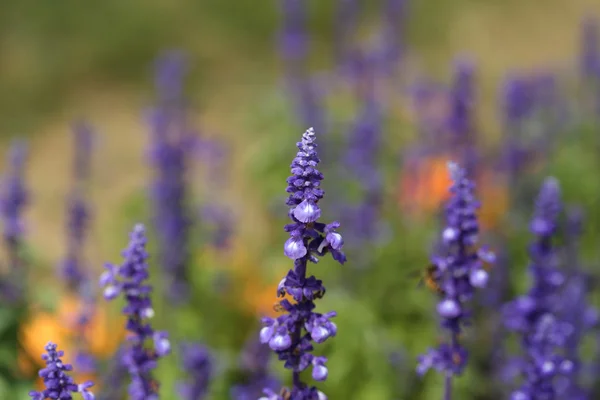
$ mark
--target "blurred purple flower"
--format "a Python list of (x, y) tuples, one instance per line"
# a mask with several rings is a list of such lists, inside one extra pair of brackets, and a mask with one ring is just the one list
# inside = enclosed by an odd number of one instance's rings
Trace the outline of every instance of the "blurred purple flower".
[(80, 393), (84, 400), (94, 400), (94, 394), (87, 390), (94, 385), (90, 380), (81, 384), (76, 384), (71, 376), (66, 373), (73, 370), (72, 365), (63, 363), (61, 359), (64, 355), (64, 351), (57, 351), (57, 345), (49, 341), (45, 348), (46, 354), (42, 354), (42, 358), (46, 363), (46, 367), (39, 371), (39, 376), (43, 378), (46, 389), (40, 392), (36, 391), (30, 391), (29, 396), (34, 400), (42, 400), (46, 399), (57, 400), (73, 400), (72, 393)]
[(600, 79), (600, 30), (598, 20), (591, 17), (587, 17), (582, 22), (582, 28), (580, 62), (580, 68), (582, 76), (587, 79)]
[(244, 375), (243, 382), (235, 385), (231, 388), (230, 395), (233, 400), (254, 400), (258, 398), (262, 395), (264, 389), (277, 390), (280, 386), (280, 381), (269, 373), (269, 361), (271, 353), (268, 345), (262, 343), (254, 337), (247, 341), (242, 351), (240, 359), (240, 368)]
[(124, 356), (126, 349), (125, 345), (121, 345), (115, 353), (106, 370), (105, 374), (102, 378), (102, 386), (103, 390), (97, 395), (97, 400), (111, 400), (123, 398), (123, 390), (125, 386), (128, 373), (128, 368), (124, 361)]
[(355, 36), (357, 32), (360, 7), (358, 0), (338, 0), (336, 3), (335, 16), (334, 49), (336, 63), (343, 76), (350, 72), (351, 56), (353, 52), (354, 42)]
[(440, 246), (446, 253), (433, 257), (432, 261), (435, 266), (441, 292), (440, 300), (437, 306), (437, 312), (442, 320), (441, 326), (450, 333), (450, 343), (444, 343), (435, 349), (429, 349), (427, 353), (419, 357), (417, 372), (424, 375), (431, 367), (445, 374), (446, 378), (445, 400), (449, 400), (451, 395), (452, 377), (462, 373), (467, 363), (468, 354), (466, 349), (460, 344), (458, 339), (463, 327), (470, 322), (471, 314), (467, 307), (468, 302), (473, 296), (476, 290), (487, 286), (488, 274), (483, 264), (495, 262), (495, 255), (482, 248), (478, 250), (474, 248), (478, 243), (479, 226), (476, 213), (480, 205), (474, 196), (475, 185), (466, 175), (466, 171), (458, 165), (451, 162), (448, 167), (453, 184), (450, 190), (452, 196), (446, 206), (446, 225), (441, 235), (442, 239)]
[(280, 37), (280, 50), (288, 67), (293, 68), (294, 64), (298, 65), (303, 63), (307, 56), (308, 48), (307, 15), (307, 4), (305, 1), (291, 0), (281, 0), (282, 14), (283, 19)]
[(385, 23), (383, 27), (383, 33), (382, 65), (384, 72), (388, 74), (392, 74), (402, 55), (404, 40), (404, 30), (406, 19), (407, 0), (386, 0), (383, 10), (384, 14), (383, 16)]
[(20, 254), (24, 233), (23, 211), (29, 202), (29, 193), (24, 184), (25, 163), (27, 154), (27, 146), (24, 141), (16, 140), (11, 143), (9, 157), (8, 170), (2, 181), (0, 196), (0, 216), (4, 225), (4, 240), (8, 255), (11, 269), (19, 267), (22, 263)]
[(593, 112), (600, 117), (600, 27), (597, 19), (592, 17), (587, 17), (582, 24), (582, 31), (580, 61), (579, 66), (586, 90), (592, 90), (589, 94), (591, 98), (589, 101)]
[(73, 186), (68, 200), (67, 215), (67, 252), (65, 258), (60, 265), (59, 273), (65, 281), (70, 291), (78, 294), (81, 301), (79, 312), (75, 322), (75, 339), (77, 350), (74, 360), (74, 364), (79, 371), (89, 373), (95, 371), (96, 365), (94, 357), (90, 354), (85, 332), (95, 312), (95, 292), (92, 288), (89, 274), (84, 263), (84, 244), (89, 226), (90, 211), (84, 195), (84, 187), (90, 176), (93, 139), (92, 127), (85, 122), (79, 121), (73, 125), (72, 131), (74, 135)]
[(507, 171), (509, 181), (512, 183), (531, 161), (536, 150), (533, 145), (525, 143), (523, 139), (524, 135), (522, 131), (524, 128), (526, 120), (531, 117), (535, 109), (535, 104), (532, 84), (528, 77), (512, 75), (506, 78), (502, 86), (502, 96), (500, 100), (501, 104), (503, 125), (503, 130), (505, 137), (503, 142), (504, 148), (503, 150), (502, 169)]
[(554, 379), (558, 375), (571, 373), (574, 366), (572, 362), (559, 355), (560, 347), (564, 346), (572, 328), (560, 319), (559, 309), (560, 299), (560, 291), (565, 281), (565, 276), (558, 268), (559, 259), (558, 254), (552, 242), (558, 231), (558, 220), (561, 209), (560, 189), (557, 179), (547, 178), (544, 182), (537, 198), (534, 215), (529, 228), (535, 239), (529, 247), (530, 264), (529, 268), (533, 281), (528, 294), (519, 297), (503, 306), (504, 324), (508, 329), (521, 335), (521, 346), (525, 355), (520, 367), (524, 380), (520, 388), (513, 392), (512, 399), (556, 399)]
[(189, 294), (187, 276), (188, 272), (189, 252), (188, 246), (191, 217), (187, 203), (188, 199), (187, 174), (188, 165), (193, 155), (195, 141), (186, 124), (182, 83), (185, 70), (184, 58), (181, 53), (173, 52), (165, 55), (157, 61), (156, 85), (159, 97), (158, 105), (152, 112), (150, 121), (151, 133), (150, 157), (155, 173), (151, 188), (154, 211), (154, 222), (158, 236), (160, 262), (169, 281), (166, 285), (168, 298), (173, 301), (184, 301)]
[(84, 186), (89, 178), (90, 169), (93, 134), (90, 126), (82, 121), (73, 126), (74, 140), (73, 185), (68, 201), (67, 214), (67, 254), (60, 267), (60, 273), (70, 289), (76, 290), (81, 286), (86, 278), (86, 272), (83, 263), (83, 256), (84, 244), (89, 226), (90, 211), (84, 195)]
[(449, 143), (450, 149), (457, 154), (468, 174), (473, 174), (475, 165), (477, 160), (476, 147), (477, 141), (475, 123), (475, 65), (471, 60), (464, 58), (460, 58), (455, 61), (455, 66), (454, 75), (449, 94), (449, 113), (447, 123), (447, 128), (449, 132)]
[(585, 336), (599, 327), (600, 319), (600, 313), (589, 301), (589, 297), (593, 289), (592, 285), (594, 281), (592, 276), (584, 271), (579, 261), (579, 244), (583, 229), (583, 211), (577, 207), (572, 207), (567, 210), (565, 233), (566, 238), (565, 259), (567, 280), (564, 287), (559, 304), (559, 311), (562, 320), (570, 326), (570, 334), (566, 339), (564, 353), (565, 357), (572, 365), (570, 373), (559, 378), (557, 391), (562, 397), (577, 400), (585, 400), (593, 397), (583, 387), (581, 383), (584, 370), (583, 362), (580, 357), (580, 346)]
[(344, 218), (351, 226), (349, 240), (354, 243), (354, 247), (359, 248), (363, 245), (377, 241), (381, 236), (381, 225), (380, 210), (383, 200), (383, 179), (379, 170), (379, 156), (381, 148), (383, 112), (377, 101), (372, 96), (365, 98), (363, 108), (350, 133), (345, 163), (347, 169), (357, 180), (361, 188), (360, 203), (344, 208)]
[(209, 204), (202, 207), (200, 211), (203, 224), (203, 227), (206, 227), (210, 229), (210, 238), (209, 242), (217, 249), (224, 250), (228, 248), (234, 229), (234, 218), (231, 211), (218, 204)]
[[(150, 295), (153, 288), (145, 282), (149, 277), (147, 258), (145, 229), (142, 224), (137, 224), (131, 233), (129, 245), (122, 253), (124, 260), (121, 265), (105, 264), (106, 271), (100, 277), (100, 283), (104, 288), (104, 297), (108, 300), (114, 300), (120, 293), (125, 297), (126, 303), (123, 312), (127, 317), (127, 329), (130, 333), (129, 344), (123, 354), (123, 360), (127, 367), (131, 378), (129, 389), (129, 395), (132, 400), (141, 400), (158, 399), (158, 383), (152, 376), (151, 372), (156, 366), (158, 359), (170, 353), (170, 343), (166, 332), (156, 331), (145, 321), (155, 316)], [(154, 345), (152, 351), (146, 347), (146, 340), (152, 340)]]
[(294, 267), (280, 283), (277, 293), (282, 298), (286, 293), (294, 298), (295, 305), (286, 299), (279, 301), (279, 307), (286, 313), (276, 318), (263, 318), (264, 327), (260, 330), (260, 341), (267, 344), (278, 354), (280, 360), (285, 361), (285, 368), (293, 370), (293, 386), (290, 393), (293, 399), (317, 400), (319, 396), (317, 389), (306, 385), (300, 378), (300, 373), (312, 365), (312, 378), (318, 381), (324, 381), (327, 377), (326, 358), (312, 355), (313, 343), (321, 343), (337, 334), (337, 326), (330, 320), (337, 314), (333, 311), (323, 314), (313, 312), (315, 307), (314, 300), (324, 296), (325, 288), (320, 280), (312, 276), (306, 277), (308, 262), (317, 263), (320, 257), (330, 252), (334, 259), (342, 264), (347, 260), (342, 250), (343, 240), (337, 229), (340, 223), (334, 222), (327, 225), (317, 221), (321, 213), (318, 203), (324, 196), (324, 191), (319, 187), (324, 175), (316, 168), (320, 161), (317, 155), (314, 130), (310, 128), (303, 134), (302, 140), (296, 144), (299, 150), (291, 165), (292, 176), (287, 179), (288, 186), (286, 190), (290, 194), (286, 204), (291, 207), (288, 214), (293, 223), (285, 225), (285, 231), (291, 235), (284, 245), (284, 254), (294, 261)]
[(178, 385), (178, 392), (182, 400), (201, 400), (205, 398), (207, 394), (209, 385), (213, 374), (213, 360), (210, 353), (206, 347), (192, 343), (185, 343), (181, 345), (182, 363), (183, 370), (189, 375), (189, 381)]

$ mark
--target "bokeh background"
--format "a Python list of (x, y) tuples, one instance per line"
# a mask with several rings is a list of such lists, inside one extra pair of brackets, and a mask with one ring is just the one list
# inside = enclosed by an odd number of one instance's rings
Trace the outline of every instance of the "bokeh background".
[[(25, 213), (27, 255), (30, 264), (27, 295), (29, 312), (19, 322), (19, 338), (30, 358), (38, 360), (48, 339), (69, 351), (73, 341), (66, 321), (74, 314), (77, 298), (67, 294), (55, 271), (66, 250), (66, 198), (71, 184), (73, 149), (71, 122), (84, 117), (95, 129), (92, 172), (86, 191), (92, 206), (91, 227), (85, 250), (87, 264), (98, 278), (104, 261), (118, 262), (130, 228), (138, 221), (151, 225), (152, 206), (147, 192), (154, 173), (147, 156), (149, 136), (142, 112), (155, 101), (154, 61), (163, 51), (175, 49), (186, 53), (188, 72), (185, 88), (191, 119), (199, 137), (218, 143), (218, 150), (197, 153), (190, 171), (191, 208), (197, 209), (189, 265), (194, 294), (190, 303), (174, 308), (161, 293), (161, 269), (152, 261), (156, 309), (155, 327), (170, 330), (173, 342), (196, 339), (213, 350), (216, 363), (208, 399), (230, 399), (228, 388), (239, 379), (237, 357), (247, 338), (258, 333), (258, 317), (273, 313), (275, 288), (292, 263), (282, 254), (286, 215), (284, 191), (295, 144), (306, 127), (307, 119), (297, 112), (297, 94), (286, 84), (293, 69), (285, 62), (280, 39), (285, 25), (280, 1), (107, 0), (94, 4), (62, 0), (51, 2), (3, 1), (0, 5), (0, 152), (6, 156), (11, 138), (24, 137), (29, 144), (25, 182), (32, 196)], [(326, 260), (315, 268), (329, 290), (317, 307), (337, 310), (338, 336), (316, 350), (330, 356), (329, 380), (319, 386), (332, 399), (441, 399), (441, 378), (432, 373), (421, 379), (414, 374), (416, 356), (440, 339), (434, 308), (435, 297), (419, 285), (414, 273), (426, 267), (440, 227), (438, 216), (448, 183), (445, 166), (453, 151), (427, 142), (420, 133), (422, 115), (443, 115), (448, 109), (442, 95), (429, 97), (427, 109), (415, 105), (415, 86), (434, 81), (436, 88), (451, 85), (455, 60), (466, 56), (475, 64), (475, 121), (481, 158), (477, 166), (485, 240), (506, 257), (513, 285), (501, 295), (507, 298), (525, 289), (527, 219), (533, 209), (533, 197), (545, 175), (554, 175), (561, 181), (565, 202), (582, 207), (586, 216), (580, 262), (598, 273), (598, 202), (600, 198), (598, 121), (600, 112), (593, 109), (593, 84), (583, 80), (580, 67), (582, 20), (600, 13), (599, 0), (409, 0), (397, 24), (401, 54), (393, 77), (382, 78), (386, 104), (376, 161), (383, 183), (376, 213), (369, 219), (378, 226), (370, 238), (359, 237), (360, 224), (343, 211), (361, 201), (361, 184), (339, 171), (361, 101), (335, 58), (341, 45), (335, 35), (341, 1), (307, 1), (309, 49), (303, 70), (318, 82), (327, 122), (322, 131), (326, 197), (323, 201), (326, 218), (341, 220), (349, 262), (342, 267)], [(502, 85), (509, 73), (526, 76), (547, 73), (556, 78), (557, 94), (565, 105), (567, 123), (541, 122), (533, 128), (548, 146), (531, 145), (533, 164), (520, 171), (518, 184), (508, 184), (499, 155), (506, 139), (503, 128)], [(490, 377), (490, 342), (474, 332), (490, 328), (486, 316), (495, 310), (481, 306), (481, 319), (467, 336), (477, 358), (457, 384), (458, 399), (499, 399)], [(95, 356), (109, 361), (125, 334), (118, 305), (103, 302), (98, 288), (99, 309), (89, 334)], [(355, 34), (345, 36), (346, 43), (366, 49), (386, 22), (383, 1), (363, 1)], [(19, 380), (0, 376), (0, 399), (25, 398), (39, 366), (19, 355)], [(178, 352), (162, 361), (157, 373), (164, 399), (176, 399), (174, 383), (184, 377)], [(226, 211), (231, 232), (224, 247), (212, 246), (215, 224), (203, 218), (202, 207), (216, 204)], [(273, 373), (288, 378), (280, 364), (273, 360)], [(156, 236), (151, 234), (150, 251), (156, 253)], [(12, 356), (0, 354), (10, 366)], [(98, 373), (98, 393), (104, 390)]]

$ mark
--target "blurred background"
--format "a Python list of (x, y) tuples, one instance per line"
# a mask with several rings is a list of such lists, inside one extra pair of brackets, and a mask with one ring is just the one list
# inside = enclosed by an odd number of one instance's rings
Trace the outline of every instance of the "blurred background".
[[(0, 330), (12, 325), (21, 345), (16, 366), (13, 351), (0, 351), (2, 364), (19, 373), (0, 376), (0, 398), (22, 399), (32, 387), (46, 341), (53, 340), (68, 353), (78, 347), (72, 321), (82, 303), (81, 293), (67, 288), (57, 269), (68, 250), (68, 197), (73, 187), (73, 121), (86, 120), (94, 132), (89, 176), (84, 185), (91, 217), (82, 254), (98, 301), (85, 337), (100, 367), (89, 373), (101, 394), (114, 354), (125, 334), (119, 305), (105, 302), (96, 283), (105, 261), (118, 262), (134, 222), (148, 224), (156, 311), (153, 327), (170, 331), (175, 353), (160, 362), (156, 373), (163, 399), (176, 399), (175, 383), (187, 377), (177, 343), (196, 340), (209, 348), (215, 362), (206, 399), (234, 399), (230, 389), (252, 375), (238, 360), (250, 338), (258, 334), (260, 315), (273, 314), (276, 286), (292, 264), (281, 252), (286, 235), (285, 181), (302, 132), (310, 126), (316, 127), (325, 178), (324, 220), (339, 219), (349, 261), (343, 268), (327, 259), (312, 272), (327, 286), (327, 295), (318, 302), (318, 311), (337, 310), (338, 336), (315, 350), (330, 357), (328, 381), (317, 386), (332, 399), (441, 399), (441, 377), (431, 373), (422, 379), (415, 375), (416, 357), (441, 338), (435, 313), (435, 296), (419, 285), (418, 272), (427, 266), (439, 234), (439, 214), (449, 183), (445, 167), (448, 158), (465, 162), (476, 180), (482, 205), (482, 239), (504, 258), (497, 270), (510, 277), (493, 300), (478, 302), (475, 327), (465, 335), (474, 360), (457, 384), (458, 399), (495, 399), (499, 398), (490, 335), (480, 334), (495, 329), (494, 307), (526, 289), (528, 223), (535, 195), (544, 177), (552, 174), (560, 180), (566, 205), (583, 210), (585, 227), (577, 260), (588, 270), (598, 274), (599, 180), (600, 61), (586, 70), (586, 27), (600, 15), (599, 0), (525, 0), (313, 1), (129, 0), (88, 4), (67, 0), (44, 2), (4, 0), (0, 5), (0, 147), (7, 177), (10, 173), (9, 148), (14, 138), (26, 139), (28, 149), (23, 180), (31, 198), (23, 213), (23, 244), (28, 275), (24, 307), (14, 314), (4, 301)], [(199, 146), (190, 146), (186, 185), (189, 195), (186, 202), (193, 224), (187, 243), (190, 296), (183, 304), (174, 304), (162, 290), (167, 281), (159, 264), (161, 235), (156, 233), (151, 183), (158, 179), (157, 166), (149, 156), (154, 140), (143, 114), (160, 100), (155, 85), (156, 59), (172, 49), (185, 54), (187, 115)], [(290, 375), (273, 359), (271, 372), (285, 381)], [(465, 121), (465, 128), (446, 125), (455, 112)], [(465, 96), (462, 114), (453, 107), (453, 97)], [(600, 356), (591, 339), (586, 354)], [(455, 94), (464, 86), (469, 94)]]

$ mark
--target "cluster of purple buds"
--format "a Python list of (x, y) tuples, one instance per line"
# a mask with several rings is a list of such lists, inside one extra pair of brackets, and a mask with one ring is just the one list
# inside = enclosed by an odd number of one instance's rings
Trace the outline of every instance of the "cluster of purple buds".
[[(127, 318), (127, 323), (126, 327), (130, 334), (128, 338), (129, 344), (124, 351), (123, 360), (129, 371), (131, 378), (129, 389), (130, 400), (145, 400), (158, 399), (158, 383), (152, 376), (151, 372), (156, 366), (158, 359), (170, 353), (171, 348), (167, 332), (155, 331), (147, 321), (154, 316), (150, 295), (153, 288), (145, 282), (149, 277), (147, 258), (145, 227), (141, 224), (137, 224), (131, 233), (129, 245), (122, 253), (124, 261), (121, 265), (105, 264), (106, 271), (100, 277), (100, 283), (104, 287), (104, 297), (108, 300), (114, 300), (120, 293), (125, 297), (126, 303), (123, 312)], [(150, 338), (153, 342), (153, 348), (147, 348), (146, 343)]]
[(8, 255), (11, 268), (15, 268), (21, 264), (21, 258), (20, 254), (22, 241), (24, 233), (24, 226), (22, 213), (29, 200), (29, 194), (24, 184), (24, 172), (27, 149), (26, 143), (22, 141), (14, 141), (10, 148), (8, 170), (7, 174), (3, 177), (0, 198), (0, 214), (4, 227), (4, 240)]
[(211, 355), (207, 348), (199, 344), (186, 343), (181, 346), (182, 361), (183, 369), (190, 377), (189, 382), (179, 384), (178, 388), (178, 392), (182, 400), (202, 400), (206, 397), (213, 372), (213, 360)]
[(288, 392), (292, 400), (316, 400), (323, 397), (316, 388), (306, 385), (300, 378), (300, 373), (312, 365), (312, 378), (320, 382), (327, 378), (326, 358), (312, 355), (313, 343), (322, 343), (329, 338), (336, 335), (337, 327), (330, 319), (336, 315), (334, 311), (323, 314), (314, 312), (315, 306), (314, 300), (323, 297), (325, 290), (322, 281), (311, 275), (307, 277), (308, 262), (317, 263), (320, 257), (330, 252), (334, 259), (342, 264), (347, 260), (342, 250), (343, 238), (336, 231), (340, 224), (336, 222), (327, 225), (317, 221), (322, 213), (317, 202), (324, 197), (324, 191), (319, 187), (324, 175), (316, 168), (320, 161), (317, 155), (314, 130), (310, 128), (303, 134), (302, 140), (296, 144), (299, 150), (291, 165), (292, 176), (287, 179), (289, 197), (286, 204), (290, 207), (289, 216), (293, 223), (285, 225), (285, 229), (290, 235), (284, 246), (284, 254), (294, 261), (294, 266), (278, 286), (277, 295), (282, 298), (286, 293), (294, 299), (295, 304), (285, 299), (280, 301), (278, 307), (284, 314), (276, 318), (263, 318), (264, 327), (260, 330), (260, 340), (276, 352), (280, 360), (285, 362), (284, 367), (293, 371), (293, 388)]
[(34, 400), (43, 400), (47, 399), (56, 400), (73, 400), (72, 393), (80, 393), (84, 400), (94, 400), (94, 394), (87, 390), (95, 384), (90, 381), (80, 384), (76, 384), (71, 376), (67, 373), (73, 370), (72, 365), (63, 363), (61, 359), (64, 355), (64, 351), (57, 351), (57, 345), (49, 341), (45, 348), (47, 353), (42, 355), (42, 359), (46, 362), (46, 367), (39, 371), (39, 376), (43, 378), (46, 389), (42, 391), (33, 391), (29, 392), (29, 396)]
[(271, 354), (270, 348), (265, 344), (262, 343), (253, 336), (246, 344), (243, 349), (240, 359), (240, 368), (245, 376), (244, 381), (232, 387), (230, 392), (232, 400), (255, 400), (260, 397), (264, 389), (273, 391), (280, 387), (280, 381), (269, 373), (269, 362)]
[(572, 327), (560, 319), (561, 289), (565, 281), (565, 275), (557, 268), (559, 263), (559, 253), (552, 242), (558, 230), (558, 220), (561, 209), (560, 188), (555, 178), (547, 178), (544, 182), (536, 201), (535, 213), (530, 225), (530, 230), (535, 238), (529, 249), (530, 263), (529, 268), (533, 281), (529, 292), (505, 305), (503, 310), (505, 326), (510, 330), (518, 333), (521, 337), (521, 346), (526, 356), (516, 362), (524, 378), (522, 386), (511, 395), (513, 400), (521, 400), (556, 399), (555, 376), (562, 374), (570, 374), (574, 367), (573, 362), (561, 356), (560, 351), (572, 331)]
[(151, 140), (150, 155), (155, 174), (151, 189), (154, 209), (154, 219), (159, 245), (159, 257), (169, 281), (166, 286), (168, 297), (173, 301), (184, 300), (188, 293), (187, 272), (189, 257), (188, 241), (191, 222), (191, 215), (187, 205), (188, 196), (187, 171), (189, 160), (193, 157), (194, 139), (186, 124), (182, 90), (182, 83), (185, 70), (183, 56), (178, 53), (171, 53), (158, 60), (156, 83), (159, 96), (159, 105), (152, 110), (150, 119), (151, 131)]
[(435, 349), (430, 349), (426, 354), (419, 357), (417, 372), (424, 375), (431, 367), (446, 375), (446, 400), (451, 396), (451, 379), (453, 375), (462, 373), (467, 363), (467, 350), (459, 342), (459, 336), (464, 326), (469, 323), (470, 315), (467, 304), (477, 290), (486, 287), (489, 276), (484, 263), (492, 263), (496, 260), (494, 254), (482, 248), (477, 249), (479, 226), (476, 213), (480, 203), (474, 197), (474, 183), (467, 178), (465, 170), (451, 161), (448, 166), (453, 183), (450, 189), (452, 196), (446, 206), (446, 226), (443, 231), (441, 247), (445, 253), (433, 257), (431, 265), (435, 267), (434, 278), (439, 284), (441, 298), (437, 305), (437, 312), (442, 320), (441, 326), (450, 334), (450, 343), (444, 343)]

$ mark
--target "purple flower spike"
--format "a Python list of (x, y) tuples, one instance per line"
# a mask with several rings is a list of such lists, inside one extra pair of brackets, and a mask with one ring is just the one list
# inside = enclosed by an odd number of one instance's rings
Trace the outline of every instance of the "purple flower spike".
[[(153, 288), (145, 282), (149, 277), (147, 259), (145, 228), (142, 224), (137, 224), (131, 233), (129, 245), (123, 252), (124, 262), (120, 265), (106, 264), (106, 270), (100, 279), (101, 285), (105, 286), (104, 297), (108, 300), (112, 300), (122, 293), (125, 298), (126, 304), (122, 311), (127, 317), (127, 329), (131, 335), (122, 356), (131, 377), (131, 382), (129, 388), (130, 399), (137, 400), (158, 399), (158, 383), (152, 376), (151, 372), (156, 366), (158, 359), (170, 353), (170, 344), (167, 332), (155, 332), (147, 321), (154, 316), (150, 295)], [(146, 341), (152, 342), (154, 346), (147, 346)]]
[(3, 233), (11, 268), (15, 269), (21, 265), (20, 249), (23, 240), (24, 232), (23, 212), (29, 201), (29, 193), (24, 184), (25, 163), (27, 154), (27, 144), (23, 141), (14, 141), (11, 145), (10, 149), (8, 171), (1, 182), (0, 193), (0, 217), (3, 223), (4, 229)]
[(94, 134), (90, 125), (80, 120), (72, 126), (74, 137), (73, 182), (67, 205), (67, 250), (65, 258), (59, 266), (59, 273), (66, 283), (69, 291), (77, 294), (83, 303), (77, 317), (75, 326), (77, 351), (75, 358), (75, 366), (80, 371), (90, 373), (95, 370), (95, 359), (89, 352), (89, 345), (85, 333), (95, 311), (95, 300), (91, 282), (84, 258), (84, 246), (89, 227), (90, 209), (85, 197), (85, 186), (90, 174), (92, 149)]
[(427, 353), (418, 358), (417, 372), (422, 375), (432, 368), (445, 375), (445, 400), (450, 400), (452, 391), (452, 377), (462, 373), (467, 363), (468, 355), (467, 350), (460, 344), (458, 339), (463, 327), (470, 322), (467, 304), (478, 288), (484, 287), (487, 282), (487, 273), (483, 268), (483, 262), (493, 262), (494, 258), (491, 252), (474, 249), (478, 239), (479, 227), (476, 212), (480, 205), (474, 196), (474, 183), (466, 177), (465, 169), (452, 162), (447, 165), (453, 182), (450, 191), (452, 195), (446, 206), (446, 225), (442, 232), (442, 249), (444, 253), (433, 257), (433, 262), (439, 277), (439, 285), (441, 289), (441, 298), (437, 306), (437, 311), (442, 320), (442, 327), (449, 332), (450, 339), (448, 343), (444, 343), (435, 349), (429, 349)]
[(94, 394), (87, 390), (94, 385), (90, 380), (79, 385), (75, 383), (72, 377), (66, 373), (73, 370), (72, 365), (63, 363), (61, 359), (64, 355), (64, 351), (58, 351), (56, 344), (50, 342), (45, 346), (46, 354), (42, 355), (42, 359), (46, 362), (46, 367), (39, 371), (39, 376), (43, 378), (46, 389), (40, 392), (36, 391), (30, 391), (29, 396), (34, 400), (43, 400), (47, 399), (56, 400), (73, 400), (72, 393), (80, 393), (84, 400), (94, 400)]
[(581, 54), (580, 67), (582, 75), (588, 79), (600, 79), (600, 28), (597, 20), (588, 16), (583, 22), (582, 27)]
[(164, 268), (168, 282), (166, 286), (167, 296), (172, 302), (180, 302), (186, 300), (188, 293), (188, 270), (189, 254), (188, 243), (192, 211), (188, 206), (188, 166), (194, 155), (194, 137), (186, 121), (185, 100), (183, 96), (183, 79), (186, 71), (185, 58), (180, 52), (170, 52), (157, 61), (156, 84), (158, 95), (158, 104), (151, 112), (149, 121), (150, 129), (150, 161), (154, 169), (154, 175), (150, 190), (153, 203), (153, 221), (158, 237), (160, 265)]
[(67, 213), (68, 217), (67, 226), (67, 254), (60, 267), (60, 273), (70, 289), (75, 290), (81, 286), (87, 278), (83, 264), (83, 247), (88, 229), (90, 215), (90, 211), (84, 195), (84, 186), (89, 177), (90, 170), (93, 133), (91, 127), (82, 121), (73, 125), (74, 140), (75, 144), (73, 166), (73, 186), (68, 201)]
[(572, 334), (572, 327), (560, 319), (560, 299), (559, 294), (565, 281), (564, 274), (558, 270), (558, 254), (552, 243), (558, 231), (558, 218), (562, 207), (558, 182), (553, 178), (547, 178), (544, 182), (535, 203), (535, 212), (529, 229), (535, 237), (529, 249), (530, 264), (529, 269), (533, 279), (531, 288), (528, 293), (506, 304), (503, 309), (504, 323), (508, 329), (519, 334), (522, 338), (521, 343), (525, 357), (520, 369), (524, 378), (520, 388), (513, 393), (513, 398), (548, 399), (555, 399), (557, 395), (554, 378), (570, 369), (568, 365), (570, 361), (559, 355), (559, 350)]
[(275, 319), (264, 317), (260, 337), (261, 343), (266, 343), (277, 353), (280, 360), (285, 361), (285, 368), (292, 370), (293, 386), (291, 390), (283, 389), (284, 396), (277, 394), (270, 389), (263, 391), (267, 396), (260, 399), (279, 399), (289, 395), (291, 399), (313, 400), (326, 399), (325, 395), (314, 387), (309, 386), (300, 380), (300, 373), (312, 365), (314, 380), (326, 380), (328, 372), (325, 357), (317, 357), (312, 354), (313, 343), (321, 343), (337, 334), (337, 327), (330, 319), (336, 316), (335, 312), (321, 314), (313, 311), (316, 306), (314, 300), (324, 296), (326, 290), (321, 281), (312, 276), (307, 276), (308, 261), (315, 263), (328, 252), (342, 265), (345, 261), (345, 256), (342, 250), (344, 238), (336, 231), (340, 224), (336, 222), (327, 225), (316, 221), (321, 214), (317, 203), (324, 197), (324, 192), (320, 187), (323, 176), (316, 167), (320, 161), (316, 151), (315, 134), (312, 128), (303, 133), (302, 141), (297, 143), (298, 152), (291, 165), (292, 176), (287, 179), (289, 197), (286, 204), (290, 207), (289, 217), (293, 221), (284, 228), (290, 235), (284, 246), (284, 253), (294, 260), (294, 268), (289, 271), (278, 287), (277, 292), (279, 298), (287, 294), (293, 297), (296, 303), (292, 303), (286, 299), (279, 301), (279, 307), (287, 312)]

